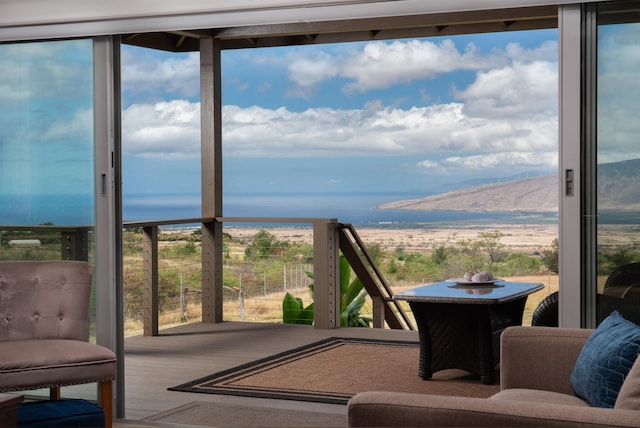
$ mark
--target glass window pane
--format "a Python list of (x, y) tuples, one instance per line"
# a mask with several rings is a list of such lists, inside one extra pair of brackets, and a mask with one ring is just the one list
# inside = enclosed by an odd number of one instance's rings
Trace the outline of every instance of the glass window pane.
[(0, 45), (0, 63), (3, 71), (0, 76), (0, 193), (0, 224), (25, 225), (51, 224), (60, 225), (91, 225), (94, 217), (92, 200), (93, 186), (93, 139), (92, 40)]
[[(71, 259), (92, 261), (92, 230), (94, 222), (94, 193), (93, 68), (93, 43), (91, 39), (9, 44), (0, 44), (0, 155), (0, 260), (50, 260)], [(91, 385), (62, 389), (63, 397), (95, 398), (96, 387)], [(48, 390), (27, 393), (48, 396)], [(96, 318), (92, 310), (91, 319)]]
[(610, 3), (600, 7), (598, 18), (597, 105), (597, 266), (598, 283), (597, 316), (598, 323), (615, 309), (619, 310), (624, 316), (640, 323), (640, 265), (639, 236), (640, 192), (640, 147), (637, 137), (640, 133), (640, 123), (635, 116), (640, 106), (640, 52), (638, 48), (640, 41), (640, 4), (636, 2)]

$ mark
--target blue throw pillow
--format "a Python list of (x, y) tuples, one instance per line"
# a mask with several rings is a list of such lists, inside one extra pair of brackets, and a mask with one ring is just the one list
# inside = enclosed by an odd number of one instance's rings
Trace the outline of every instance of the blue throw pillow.
[(571, 375), (571, 382), (575, 395), (579, 396), (595, 407), (602, 407), (613, 408), (620, 389), (626, 377), (640, 352), (640, 326), (625, 319), (615, 310), (613, 313), (603, 320), (586, 342), (576, 362)]

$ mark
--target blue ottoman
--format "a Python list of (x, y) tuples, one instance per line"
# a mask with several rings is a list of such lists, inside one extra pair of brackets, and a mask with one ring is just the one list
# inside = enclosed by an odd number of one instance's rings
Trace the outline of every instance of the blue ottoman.
[(74, 400), (60, 400), (31, 402), (22, 404), (18, 409), (18, 419), (17, 424), (18, 428), (43, 428), (48, 427), (71, 428), (104, 428), (105, 425), (103, 409), (98, 406), (84, 400)]

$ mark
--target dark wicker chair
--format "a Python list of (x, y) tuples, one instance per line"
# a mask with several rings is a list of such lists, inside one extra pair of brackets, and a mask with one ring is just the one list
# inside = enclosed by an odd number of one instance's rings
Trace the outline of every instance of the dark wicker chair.
[(605, 283), (602, 295), (598, 295), (597, 305), (598, 321), (602, 320), (614, 310), (617, 310), (624, 318), (640, 325), (640, 263), (629, 263), (618, 267), (610, 274)]
[[(620, 266), (613, 271), (607, 279), (604, 286), (603, 294), (597, 296), (597, 303), (598, 323), (607, 317), (613, 310), (617, 310), (624, 318), (640, 325), (640, 263), (631, 263)], [(559, 323), (558, 313), (558, 292), (554, 292), (541, 301), (535, 310), (532, 319), (532, 326), (541, 326), (558, 327)]]
[(541, 301), (534, 311), (532, 319), (532, 326), (537, 326), (558, 327), (559, 323), (558, 300), (558, 292), (550, 293), (546, 298)]
[(631, 297), (640, 298), (640, 271), (640, 263), (630, 263), (618, 267), (610, 274), (605, 283), (604, 287), (603, 294), (622, 298)]

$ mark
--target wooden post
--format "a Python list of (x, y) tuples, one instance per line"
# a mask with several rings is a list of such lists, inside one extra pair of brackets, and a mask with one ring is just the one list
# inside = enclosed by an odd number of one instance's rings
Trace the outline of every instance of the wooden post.
[(158, 240), (157, 236), (158, 230), (158, 226), (148, 226), (143, 228), (143, 327), (143, 332), (144, 336), (158, 336), (158, 312), (159, 308), (158, 285)]
[(218, 323), (223, 321), (223, 280), (222, 223), (214, 220), (212, 222), (202, 222), (202, 323)]
[(314, 222), (314, 327), (318, 329), (340, 328), (340, 296), (338, 231), (336, 219), (331, 220)]
[(222, 112), (221, 89), (221, 43), (219, 39), (205, 38), (200, 39), (201, 148), (201, 182), (202, 218), (212, 218), (212, 221), (202, 223), (202, 322), (209, 323), (223, 322), (222, 304), (223, 288), (223, 254), (222, 235), (223, 223), (214, 219), (222, 216), (222, 153), (221, 132)]
[(88, 261), (88, 228), (84, 227), (80, 227), (78, 228), (74, 228), (70, 230), (63, 230), (61, 233), (61, 260), (69, 260)]
[(373, 323), (372, 328), (384, 328), (385, 322), (385, 303), (381, 296), (372, 296), (373, 312)]

